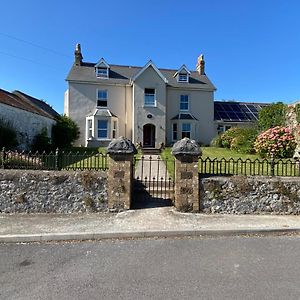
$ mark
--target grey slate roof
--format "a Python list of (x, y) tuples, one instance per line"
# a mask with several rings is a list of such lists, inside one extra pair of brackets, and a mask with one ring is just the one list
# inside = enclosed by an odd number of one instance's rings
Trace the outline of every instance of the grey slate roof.
[(199, 120), (191, 114), (189, 113), (180, 113), (178, 114), (170, 120)]
[[(103, 83), (126, 84), (130, 84), (131, 79), (144, 67), (129, 66), (113, 65), (110, 64), (109, 79), (105, 79), (97, 78), (95, 74), (95, 63), (89, 63), (83, 62), (81, 66), (73, 65), (66, 79), (68, 81), (79, 81), (86, 82)], [(189, 83), (178, 83), (176, 78), (173, 77), (177, 70), (173, 69), (160, 69), (159, 67), (159, 71), (167, 78), (168, 82), (168, 86), (176, 87), (189, 88), (197, 88), (202, 89), (215, 90), (215, 87), (206, 75), (201, 75), (196, 71), (191, 71)]]
[(28, 101), (36, 107), (42, 110), (54, 118), (59, 116), (59, 115), (52, 107), (42, 100), (40, 100), (24, 93), (20, 91), (16, 90), (17, 91), (13, 91), (13, 95), (14, 94), (23, 99)]

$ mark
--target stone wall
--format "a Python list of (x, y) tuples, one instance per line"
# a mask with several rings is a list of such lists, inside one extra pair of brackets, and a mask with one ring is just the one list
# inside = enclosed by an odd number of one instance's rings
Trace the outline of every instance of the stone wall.
[(55, 120), (33, 113), (24, 110), (0, 103), (0, 119), (2, 119), (9, 122), (15, 130), (16, 130), (19, 144), (19, 149), (28, 149), (34, 138), (36, 134), (41, 133), (42, 129), (46, 129), (49, 137), (51, 137), (51, 131), (52, 127), (56, 122)]
[(220, 177), (200, 178), (201, 211), (205, 213), (241, 214), (300, 214), (300, 178), (257, 177), (232, 176), (234, 177)]
[(24, 170), (1, 170), (0, 175), (0, 213), (71, 213), (94, 212), (107, 211), (107, 177), (105, 172), (81, 171), (42, 171), (34, 170), (30, 171)]

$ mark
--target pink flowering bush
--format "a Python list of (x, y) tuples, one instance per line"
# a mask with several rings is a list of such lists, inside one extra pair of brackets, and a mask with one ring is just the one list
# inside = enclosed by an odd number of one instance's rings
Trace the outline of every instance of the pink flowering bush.
[(292, 157), (295, 149), (296, 145), (295, 139), (290, 129), (289, 128), (277, 126), (278, 127), (271, 128), (261, 133), (256, 139), (254, 144), (254, 148), (258, 154), (262, 157), (271, 157), (272, 155), (276, 158), (285, 158)]

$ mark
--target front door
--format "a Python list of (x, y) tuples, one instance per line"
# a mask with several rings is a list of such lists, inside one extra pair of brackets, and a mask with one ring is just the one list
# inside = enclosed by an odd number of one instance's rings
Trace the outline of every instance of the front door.
[(143, 126), (143, 147), (149, 147), (154, 148), (155, 146), (155, 126), (152, 124), (147, 124)]

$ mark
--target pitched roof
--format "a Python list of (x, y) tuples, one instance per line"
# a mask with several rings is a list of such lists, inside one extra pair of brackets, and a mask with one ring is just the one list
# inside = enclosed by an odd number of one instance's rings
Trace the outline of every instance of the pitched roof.
[(269, 105), (268, 103), (257, 103), (245, 102), (225, 101), (214, 101), (214, 117), (215, 121), (228, 122), (246, 122), (257, 121), (259, 112), (262, 108)]
[(2, 103), (19, 109), (27, 111), (33, 113), (49, 118), (53, 119), (54, 117), (53, 116), (42, 109), (38, 107), (31, 102), (16, 94), (0, 89), (0, 103)]
[(180, 113), (178, 114), (171, 119), (172, 120), (195, 120), (197, 121), (198, 119), (190, 113)]
[(42, 109), (45, 112), (55, 118), (59, 116), (59, 113), (58, 113), (48, 104), (44, 101), (33, 97), (20, 91), (17, 90), (12, 93), (22, 98), (24, 98), (30, 102), (38, 108)]
[[(143, 67), (120, 65), (110, 65), (109, 74), (109, 80), (96, 77), (95, 72), (95, 63), (83, 62), (81, 66), (73, 65), (66, 79), (68, 81), (77, 81), (84, 82), (103, 83), (126, 84), (130, 84), (132, 79), (137, 74), (143, 69)], [(168, 69), (158, 68), (162, 75), (166, 78), (168, 82), (168, 86), (175, 87), (214, 90), (216, 89), (212, 83), (206, 75), (201, 75), (196, 71), (191, 71), (189, 78), (189, 82), (186, 83), (182, 82), (178, 82), (174, 75), (178, 70), (176, 69)]]

